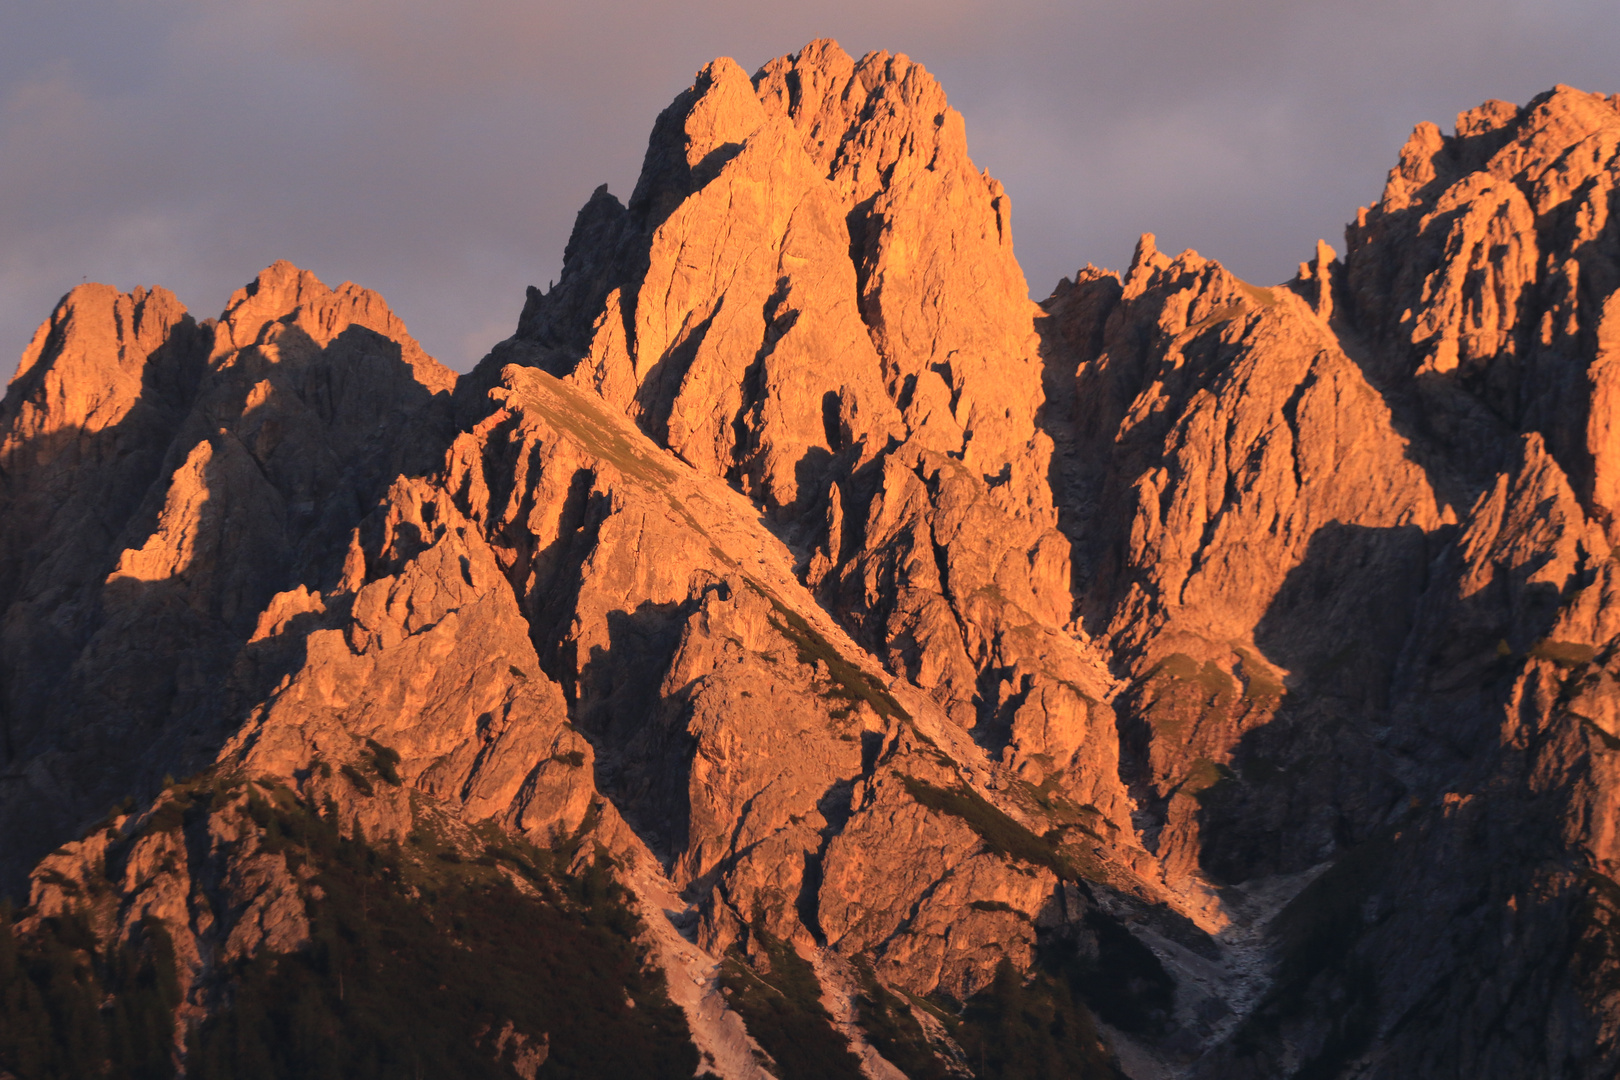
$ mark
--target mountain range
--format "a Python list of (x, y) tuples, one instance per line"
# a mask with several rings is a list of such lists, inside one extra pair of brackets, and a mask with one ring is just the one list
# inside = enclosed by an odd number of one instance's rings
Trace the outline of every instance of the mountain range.
[(1379, 200), (1279, 286), (1254, 286), (1194, 251), (1168, 256), (1145, 234), (1123, 274), (1086, 266), (1036, 304), (1014, 255), (1008, 193), (969, 159), (963, 120), (921, 64), (818, 41), (755, 72), (717, 59), (657, 119), (629, 201), (599, 189), (580, 211), (557, 283), (529, 291), (514, 333), (460, 377), (426, 355), (378, 294), (276, 262), (200, 323), (165, 289), (74, 288), (37, 331), (0, 406), (0, 893), (0, 1076), (272, 1077), (1171, 1078), (1611, 1078), (1620, 1067), (1620, 99), (1558, 87), (1521, 106), (1496, 101), (1411, 134)]

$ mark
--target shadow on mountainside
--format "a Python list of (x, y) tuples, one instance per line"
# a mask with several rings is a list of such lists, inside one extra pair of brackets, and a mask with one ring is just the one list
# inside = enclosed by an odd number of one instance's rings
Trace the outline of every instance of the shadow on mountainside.
[[(212, 334), (185, 316), (144, 366), (139, 397), (120, 421), (97, 431), (76, 426), (6, 440), (0, 514), (0, 721), (5, 763), (0, 790), (0, 892), (24, 899), (26, 874), (39, 857), (75, 835), (121, 797), (150, 795), (167, 775), (184, 775), (206, 764), (270, 684), (239, 685), (232, 677), (239, 653), (272, 595), (301, 583), (328, 589), (341, 575), (349, 534), (400, 473), (436, 463), (448, 441), (448, 395), (441, 394), (444, 418), (430, 416), (435, 395), (419, 382), (396, 342), (354, 325), (321, 348), (294, 325), (279, 328), (280, 362), (249, 348), (227, 367), (208, 370)], [(26, 401), (45, 406), (46, 377), (60, 356), (47, 354), (8, 390), (0, 422), (13, 431)], [(299, 664), (299, 655), (282, 656), (275, 677)], [(338, 438), (340, 430), (364, 432), (360, 440)]]
[[(1406, 552), (1406, 571), (1415, 575), (1425, 539), (1408, 531), (1338, 527), (1321, 530), (1255, 632), (1269, 660), (1292, 668), (1287, 693), (1272, 720), (1242, 736), (1225, 777), (1199, 794), (1203, 869), (1219, 884), (1330, 863), (1269, 924), (1277, 964), (1272, 985), (1234, 1033), (1196, 1065), (1192, 1077), (1343, 1076), (1377, 1039), (1379, 1076), (1538, 1076), (1550, 1061), (1564, 1062), (1558, 1076), (1611, 1075), (1598, 1034), (1602, 1016), (1581, 1003), (1611, 994), (1620, 944), (1614, 913), (1620, 890), (1590, 865), (1590, 853), (1570, 845), (1569, 820), (1592, 812), (1581, 800), (1604, 797), (1590, 773), (1614, 770), (1596, 759), (1618, 744), (1567, 713), (1568, 687), (1581, 681), (1593, 650), (1547, 640), (1567, 593), (1527, 579), (1536, 565), (1502, 569), (1473, 596), (1460, 596), (1461, 554), (1447, 546), (1428, 565), (1425, 581), (1343, 573), (1358, 554)], [(1325, 613), (1313, 630), (1309, 618), (1313, 599)]]
[(1390, 425), (1406, 442), (1406, 457), (1421, 468), (1440, 502), (1464, 511), (1499, 472), (1509, 467), (1514, 432), (1509, 423), (1486, 407), (1451, 374), (1414, 374), (1398, 370), (1369, 343), (1365, 335), (1348, 316), (1334, 315), (1329, 325), (1342, 352), (1353, 362), (1390, 411)]
[(1253, 877), (1301, 871), (1368, 841), (1417, 802), (1433, 802), (1496, 745), (1506, 704), (1525, 657), (1551, 630), (1562, 598), (1552, 584), (1529, 584), (1527, 568), (1498, 572), (1491, 586), (1467, 598), (1457, 595), (1462, 558), (1450, 544), (1454, 529), (1426, 535), (1415, 526), (1381, 529), (1332, 524), (1313, 535), (1303, 562), (1288, 574), (1254, 633), (1265, 659), (1289, 672), (1285, 692), (1272, 718), (1241, 736), (1221, 780), (1198, 794), (1202, 867), (1216, 882), (1237, 883)]
[(1277, 709), (1266, 722), (1242, 735), (1234, 749), (1229, 775), (1199, 795), (1203, 868), (1215, 881), (1230, 882), (1305, 869), (1368, 837), (1407, 793), (1407, 779), (1388, 757), (1381, 735), (1392, 725), (1397, 673), (1429, 581), (1430, 563), (1443, 538), (1426, 536), (1417, 525), (1383, 529), (1333, 523), (1313, 534), (1302, 562), (1287, 575), (1253, 634), (1264, 659), (1289, 673)]
[[(1096, 572), (1090, 543), (1108, 464), (1086, 451), (1095, 449), (1100, 433), (1085, 427), (1076, 398), (1079, 366), (1100, 354), (1108, 315), (1116, 308), (1122, 291), (1118, 281), (1109, 276), (1064, 289), (1062, 283), (1045, 305), (1050, 310), (1059, 302), (1078, 308), (1080, 316), (1070, 322), (1051, 313), (1036, 318), (1045, 402), (1035, 417), (1037, 425), (1054, 443), (1047, 476), (1057, 514), (1058, 528), (1071, 543), (1070, 590), (1077, 605), (1082, 600)], [(1114, 402), (1112, 410), (1091, 408), (1083, 413), (1087, 419), (1124, 412), (1130, 401)]]
[(690, 600), (684, 603), (639, 602), (634, 609), (608, 612), (609, 647), (593, 647), (588, 661), (580, 666), (574, 720), (596, 751), (597, 785), (651, 849), (666, 861), (686, 847), (690, 815), (689, 777), (695, 741), (688, 733), (679, 695), (666, 702), (659, 691), (679, 643), (683, 626), (702, 601)]
[(109, 792), (101, 769), (87, 770), (75, 759), (99, 756), (94, 740), (66, 717), (79, 656), (103, 621), (104, 587), (122, 549), (119, 538), (156, 520), (144, 507), (178, 429), (195, 398), (211, 342), (210, 332), (186, 316), (177, 323), (143, 368), (138, 398), (119, 422), (99, 429), (71, 426), (34, 434), (14, 435), (25, 409), (49, 410), (52, 373), (66, 343), (62, 326), (55, 327), (40, 360), (10, 383), (0, 414), (5, 433), (0, 468), (0, 726), (4, 739), (4, 778), (0, 781), (0, 893), (25, 898), (25, 876), (32, 864), (123, 791)]

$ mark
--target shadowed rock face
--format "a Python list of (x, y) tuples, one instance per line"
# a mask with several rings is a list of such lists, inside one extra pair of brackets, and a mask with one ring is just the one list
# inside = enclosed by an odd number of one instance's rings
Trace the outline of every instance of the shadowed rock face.
[(1146, 844), (1167, 869), (1226, 884), (1228, 905), (1265, 893), (1274, 877), (1327, 867), (1271, 924), (1278, 956), (1273, 983), (1236, 1029), (1187, 1068), (1192, 1076), (1602, 1075), (1614, 1068), (1610, 841), (1593, 808), (1613, 782), (1608, 728), (1611, 565), (1602, 473), (1608, 427), (1602, 392), (1606, 312), (1614, 289), (1615, 102), (1561, 87), (1521, 109), (1494, 102), (1461, 117), (1452, 138), (1425, 124), (1413, 134), (1379, 204), (1357, 216), (1342, 263), (1324, 246), (1286, 287), (1256, 290), (1188, 252), (1170, 261), (1145, 240), (1123, 279), (1088, 268), (1049, 299), (1051, 357), (1048, 415), (1065, 424), (1053, 473), (1061, 523), (1076, 547), (1076, 586), (1087, 625), (1106, 635), (1127, 685), (1117, 702), (1122, 761)]
[[(705, 1068), (725, 1077), (791, 1076), (1606, 1077), (1615, 1071), (1620, 705), (1613, 534), (1620, 471), (1610, 427), (1620, 242), (1611, 222), (1620, 138), (1615, 100), (1559, 88), (1521, 109), (1498, 102), (1413, 134), (1378, 205), (1357, 215), (1342, 261), (1324, 243), (1291, 283), (1257, 288), (1191, 251), (1169, 258), (1146, 235), (1123, 276), (1087, 267), (1036, 306), (1012, 254), (1007, 195), (968, 159), (962, 120), (920, 64), (818, 42), (753, 74), (719, 59), (658, 118), (629, 204), (599, 190), (582, 210), (556, 287), (530, 293), (515, 334), (459, 381), (424, 354), (377, 295), (277, 263), (200, 325), (166, 292), (75, 289), (32, 342), (0, 408), (0, 873), (18, 899), (22, 949), (80, 948), (99, 992), (136, 1010), (143, 981), (84, 945), (174, 966), (148, 1058), (209, 1076), (253, 1044), (261, 982), (307, 969), (330, 1009), (347, 1009), (338, 941), (364, 941), (365, 879), (455, 940), (478, 940), (460, 904), (499, 893), (534, 926), (575, 918), (655, 962), (610, 1036), (648, 1070)], [(460, 1069), (527, 1076), (593, 1059), (585, 1029), (538, 1005), (453, 987), (432, 1030)], [(326, 1059), (382, 1060), (361, 1046), (353, 1018)], [(103, 1059), (130, 1069), (140, 1041), (109, 1035)], [(641, 920), (613, 915), (607, 858)], [(592, 994), (627, 974), (598, 966), (575, 976)], [(20, 1041), (0, 1042), (0, 1066), (25, 1075)]]
[(5, 616), (0, 630), (8, 781), (0, 792), (9, 837), (3, 864), (12, 881), (74, 828), (126, 794), (148, 794), (163, 774), (189, 772), (210, 760), (240, 719), (228, 683), (234, 653), (253, 633), (261, 613), (278, 590), (338, 572), (331, 558), (400, 469), (421, 452), (436, 392), (445, 407), (453, 376), (422, 353), (376, 295), (351, 285), (334, 294), (309, 275), (281, 262), (235, 295), (220, 322), (197, 325), (165, 290), (123, 296), (101, 285), (74, 289), (35, 336), (4, 402)]

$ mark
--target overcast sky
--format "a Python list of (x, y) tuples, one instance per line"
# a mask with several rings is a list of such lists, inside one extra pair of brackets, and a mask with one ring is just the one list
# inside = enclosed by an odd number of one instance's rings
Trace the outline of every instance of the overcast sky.
[(431, 353), (462, 370), (513, 329), (526, 286), (555, 278), (574, 213), (598, 183), (628, 196), (655, 116), (709, 58), (729, 54), (750, 70), (819, 36), (835, 37), (855, 56), (876, 48), (906, 53), (935, 73), (966, 120), (971, 154), (1009, 189), (1016, 247), (1035, 297), (1087, 262), (1122, 269), (1140, 231), (1157, 232), (1161, 249), (1196, 248), (1260, 284), (1286, 280), (1320, 235), (1342, 250), (1342, 225), (1375, 197), (1413, 124), (1431, 119), (1449, 131), (1457, 112), (1492, 97), (1522, 102), (1556, 83), (1620, 93), (1620, 3), (1615, 0), (1095, 0), (800, 0), (556, 3), (513, 0), (0, 0), (0, 367), (7, 371), (61, 294), (83, 280), (169, 286), (201, 318), (218, 314), (229, 294), (275, 258), (288, 258), (335, 284), (348, 278), (380, 291)]

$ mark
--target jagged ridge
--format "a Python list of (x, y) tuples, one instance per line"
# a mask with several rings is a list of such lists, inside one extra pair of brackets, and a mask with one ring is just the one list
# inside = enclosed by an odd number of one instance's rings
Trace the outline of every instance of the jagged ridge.
[[(707, 1069), (727, 1077), (778, 1075), (1605, 1076), (1614, 1070), (1612, 766), (1620, 725), (1615, 689), (1609, 360), (1620, 248), (1611, 218), (1620, 127), (1615, 100), (1559, 88), (1522, 109), (1494, 102), (1461, 117), (1454, 137), (1420, 126), (1377, 204), (1282, 287), (1256, 288), (1190, 251), (1169, 259), (1146, 236), (1124, 276), (1087, 268), (1036, 307), (1013, 258), (1006, 193), (969, 162), (961, 119), (919, 64), (819, 42), (754, 74), (717, 60), (659, 117), (628, 205), (600, 190), (582, 210), (556, 287), (530, 293), (515, 335), (460, 381), (426, 357), (376, 295), (277, 264), (200, 326), (167, 293), (75, 289), (31, 345), (0, 409), (0, 608), (6, 756), (4, 871), (30, 889), (16, 932), (148, 1016), (143, 1060), (203, 1073), (210, 1033), (251, 1028), (243, 1001), (308, 963), (330, 889), (359, 851), (453, 926), (455, 901), (427, 896), (409, 868), (485, 850), (492, 886), (567, 896), (612, 866), (641, 915), (609, 926), (609, 951), (640, 941)], [(451, 1012), (433, 1049), (506, 1071), (609, 1068), (550, 1004), (514, 1001)], [(307, 833), (291, 858), (252, 801), (269, 790)], [(48, 856), (116, 797), (137, 805)], [(502, 836), (557, 869), (526, 877)], [(1, 954), (0, 985), (33, 985)]]

